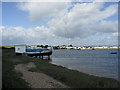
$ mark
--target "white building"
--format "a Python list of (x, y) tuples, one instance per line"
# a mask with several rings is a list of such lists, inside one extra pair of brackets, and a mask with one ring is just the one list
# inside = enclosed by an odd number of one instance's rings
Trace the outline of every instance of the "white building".
[(73, 47), (67, 46), (66, 49), (75, 49)]
[(19, 53), (25, 53), (26, 51), (26, 45), (15, 45), (15, 53), (21, 54)]

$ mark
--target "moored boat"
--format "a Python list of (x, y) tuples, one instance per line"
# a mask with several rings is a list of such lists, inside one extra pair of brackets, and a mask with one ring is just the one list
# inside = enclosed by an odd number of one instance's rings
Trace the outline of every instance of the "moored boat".
[(117, 54), (117, 52), (111, 52), (111, 54)]
[(48, 56), (52, 55), (52, 47), (44, 48), (35, 46), (21, 45), (15, 45), (15, 51), (16, 55), (20, 55), (33, 56)]

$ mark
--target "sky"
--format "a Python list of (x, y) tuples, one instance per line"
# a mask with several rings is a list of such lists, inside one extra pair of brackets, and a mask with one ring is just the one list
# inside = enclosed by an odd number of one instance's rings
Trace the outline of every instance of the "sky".
[(79, 2), (29, 2), (2, 2), (2, 24), (0, 27), (0, 35), (2, 32), (2, 45), (16, 45), (20, 44), (35, 45), (69, 45), (71, 44), (75, 46), (81, 46), (88, 45), (86, 46), (105, 45), (118, 45), (118, 3), (116, 2), (83, 2), (85, 3)]

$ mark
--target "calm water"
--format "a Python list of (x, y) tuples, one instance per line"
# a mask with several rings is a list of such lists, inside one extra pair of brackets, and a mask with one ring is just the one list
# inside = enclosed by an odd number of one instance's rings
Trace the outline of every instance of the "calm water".
[(72, 69), (79, 70), (77, 71), (84, 72), (90, 74), (104, 77), (108, 77), (118, 79), (118, 53), (116, 54), (109, 54), (112, 52), (118, 52), (118, 50), (112, 49), (110, 50), (53, 50), (53, 53), (51, 57), (52, 59), (51, 63), (54, 64), (55, 64), (67, 67), (67, 68)]

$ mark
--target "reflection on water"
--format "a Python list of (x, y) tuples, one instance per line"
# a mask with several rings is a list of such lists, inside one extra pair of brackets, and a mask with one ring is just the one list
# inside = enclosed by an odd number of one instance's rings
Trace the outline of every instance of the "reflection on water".
[(117, 52), (117, 50), (113, 49), (110, 50), (108, 49), (104, 50), (55, 50), (53, 51), (53, 55), (51, 56), (52, 60), (50, 63), (64, 66), (68, 68), (78, 70), (78, 71), (87, 73), (95, 75), (104, 77), (108, 77), (118, 79), (118, 54), (111, 54), (111, 52)]

